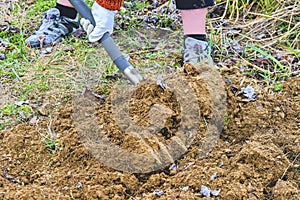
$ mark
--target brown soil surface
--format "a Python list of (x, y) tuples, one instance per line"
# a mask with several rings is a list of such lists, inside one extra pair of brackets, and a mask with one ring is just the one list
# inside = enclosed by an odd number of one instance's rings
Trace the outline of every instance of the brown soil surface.
[[(71, 103), (64, 104), (52, 120), (41, 118), (33, 124), (22, 124), (0, 132), (0, 149), (2, 161), (1, 166), (2, 170), (0, 178), (0, 199), (7, 199), (179, 199), (196, 199), (205, 198), (200, 194), (201, 186), (206, 186), (211, 189), (220, 191), (219, 195), (211, 197), (217, 199), (298, 199), (300, 195), (300, 127), (300, 77), (291, 78), (283, 83), (284, 89), (280, 92), (274, 92), (266, 87), (262, 87), (260, 83), (243, 75), (237, 70), (222, 71), (227, 94), (227, 113), (223, 131), (216, 144), (206, 157), (200, 159), (198, 150), (205, 132), (204, 117), (209, 122), (211, 115), (211, 101), (206, 99), (208, 93), (204, 82), (197, 79), (198, 73), (188, 73), (188, 78), (196, 94), (202, 115), (196, 139), (185, 154), (176, 161), (176, 167), (171, 168), (167, 167), (151, 173), (139, 174), (118, 171), (105, 166), (88, 151), (74, 123), (73, 107)], [(167, 143), (170, 138), (177, 134), (178, 123), (181, 119), (179, 105), (171, 91), (165, 90), (155, 84), (143, 86), (133, 94), (137, 102), (130, 102), (130, 109), (131, 117), (142, 126), (149, 124), (151, 120), (150, 106), (154, 104), (162, 104), (173, 112), (169, 113), (164, 125), (163, 131), (155, 132), (160, 142)], [(112, 119), (110, 108), (111, 100), (109, 96), (104, 103), (98, 103), (97, 110), (98, 122), (103, 125), (106, 134), (113, 143), (132, 152), (143, 153), (145, 149), (137, 138), (121, 132)], [(253, 101), (248, 101), (237, 93), (249, 84), (255, 89), (258, 98)], [(45, 147), (44, 136), (47, 129), (50, 134), (57, 136), (56, 150), (51, 151)], [(149, 144), (153, 149), (158, 148), (155, 143)], [(162, 195), (155, 194), (154, 191), (162, 191)], [(150, 101), (143, 102), (143, 98)]]

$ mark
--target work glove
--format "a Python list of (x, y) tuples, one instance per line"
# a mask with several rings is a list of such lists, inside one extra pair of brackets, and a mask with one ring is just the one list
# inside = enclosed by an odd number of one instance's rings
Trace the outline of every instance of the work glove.
[(95, 42), (101, 39), (106, 32), (110, 34), (114, 33), (113, 32), (114, 21), (114, 17), (117, 11), (113, 11), (106, 9), (101, 6), (96, 2), (95, 2), (92, 7), (91, 11), (96, 23), (96, 24), (95, 28), (88, 19), (82, 18), (80, 22), (84, 30), (87, 34), (90, 42)]

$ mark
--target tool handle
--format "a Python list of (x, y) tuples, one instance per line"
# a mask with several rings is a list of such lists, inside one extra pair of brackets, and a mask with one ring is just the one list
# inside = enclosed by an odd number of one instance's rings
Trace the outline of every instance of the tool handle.
[[(136, 69), (132, 66), (121, 52), (113, 40), (110, 36), (108, 32), (103, 35), (103, 36), (100, 40), (101, 43), (106, 51), (109, 55), (113, 61), (126, 77), (134, 84), (138, 84), (142, 79), (141, 75), (138, 73)], [(89, 20), (95, 27), (96, 23), (90, 9), (86, 3), (82, 0), (69, 0), (70, 2), (81, 16), (82, 17)]]

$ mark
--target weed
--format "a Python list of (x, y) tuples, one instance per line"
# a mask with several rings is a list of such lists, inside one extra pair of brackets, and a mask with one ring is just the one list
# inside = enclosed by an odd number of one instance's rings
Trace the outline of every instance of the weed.
[[(120, 17), (121, 15), (121, 19), (118, 19), (117, 17), (117, 21), (119, 21), (123, 22), (120, 24), (122, 24), (127, 28), (125, 29), (131, 30), (141, 26), (141, 24), (143, 20), (142, 18), (136, 15), (134, 15), (134, 11), (135, 12), (143, 11), (148, 5), (149, 7), (149, 2), (145, 1), (135, 1), (129, 4), (128, 5), (127, 9), (121, 9), (119, 12)], [(118, 23), (120, 22), (116, 22)]]
[(276, 65), (277, 66), (278, 66), (283, 73), (285, 73), (289, 70), (287, 68), (282, 65), (279, 61), (270, 54), (267, 52), (257, 47), (250, 44), (247, 44), (250, 48), (256, 51), (264, 56), (274, 62), (275, 66), (275, 70), (277, 71)]
[(44, 138), (44, 142), (46, 146), (46, 150), (47, 149), (51, 151), (56, 151), (57, 149), (57, 145), (60, 141), (56, 139), (54, 139), (50, 136), (49, 135), (47, 131), (47, 134), (48, 136)]
[(294, 55), (296, 59), (300, 60), (300, 50), (298, 49), (294, 49), (292, 44), (288, 41), (287, 40), (286, 45), (281, 45), (281, 47), (289, 51)]
[[(268, 59), (269, 59), (270, 63), (267, 67), (268, 69), (263, 71), (259, 73), (266, 81), (267, 84), (269, 85), (270, 82), (275, 82), (278, 80), (284, 79), (290, 75), (289, 69), (284, 66), (274, 57), (269, 53), (253, 45), (249, 44), (246, 45), (256, 52), (260, 54), (264, 57)], [(270, 66), (273, 66), (273, 68), (271, 71)]]
[(16, 115), (22, 113), (23, 113), (26, 118), (28, 118), (30, 114), (34, 113), (33, 112), (32, 108), (28, 105), (21, 105), (19, 106), (15, 104), (10, 103), (6, 103), (4, 107), (0, 108), (0, 117)]
[(224, 116), (225, 126), (229, 128), (230, 126), (230, 118), (226, 112), (226, 115)]
[(277, 92), (282, 91), (283, 90), (283, 86), (282, 83), (278, 82), (277, 82), (274, 87), (274, 91)]
[(60, 141), (58, 138), (58, 134), (53, 130), (51, 128), (51, 124), (52, 122), (50, 117), (50, 123), (48, 127), (48, 131), (47, 129), (46, 134), (44, 137), (44, 140), (43, 140), (45, 144), (46, 149), (52, 152), (55, 151), (57, 151), (59, 149), (59, 145)]
[(30, 116), (34, 113), (33, 109), (28, 105), (17, 105), (13, 103), (7, 103), (2, 107), (0, 109), (0, 130), (1, 130), (7, 127), (11, 124), (12, 120), (12, 118), (17, 120), (18, 122), (22, 122), (27, 121)]
[[(258, 0), (254, 1), (246, 0), (226, 0), (225, 10), (223, 14), (223, 18), (227, 17), (230, 19), (235, 19), (236, 23), (239, 19), (241, 17), (245, 18), (246, 17), (252, 19), (254, 16), (250, 14), (252, 14), (263, 11), (264, 14), (269, 14), (277, 10), (281, 4), (277, 1), (275, 2), (271, 0)], [(217, 0), (216, 3), (224, 3), (224, 1), (219, 1)]]
[(27, 13), (28, 18), (32, 18), (34, 16), (41, 16), (44, 11), (49, 10), (49, 9), (54, 7), (56, 2), (55, 0), (38, 0), (34, 2), (33, 6), (31, 6)]
[(6, 103), (5, 106), (0, 109), (0, 116), (2, 117), (6, 115), (6, 116), (10, 116), (16, 114), (17, 110), (17, 105), (9, 103)]

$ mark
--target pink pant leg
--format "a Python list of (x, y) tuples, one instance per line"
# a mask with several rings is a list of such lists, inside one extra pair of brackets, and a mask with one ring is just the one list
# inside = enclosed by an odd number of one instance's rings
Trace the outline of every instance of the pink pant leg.
[(67, 0), (57, 0), (57, 4), (58, 3), (65, 6), (69, 7), (73, 7), (73, 5)]
[(181, 10), (182, 19), (183, 23), (184, 34), (186, 35), (191, 34), (206, 34), (206, 30), (205, 28), (206, 22), (206, 18), (207, 8), (203, 8), (199, 9), (183, 10)]

